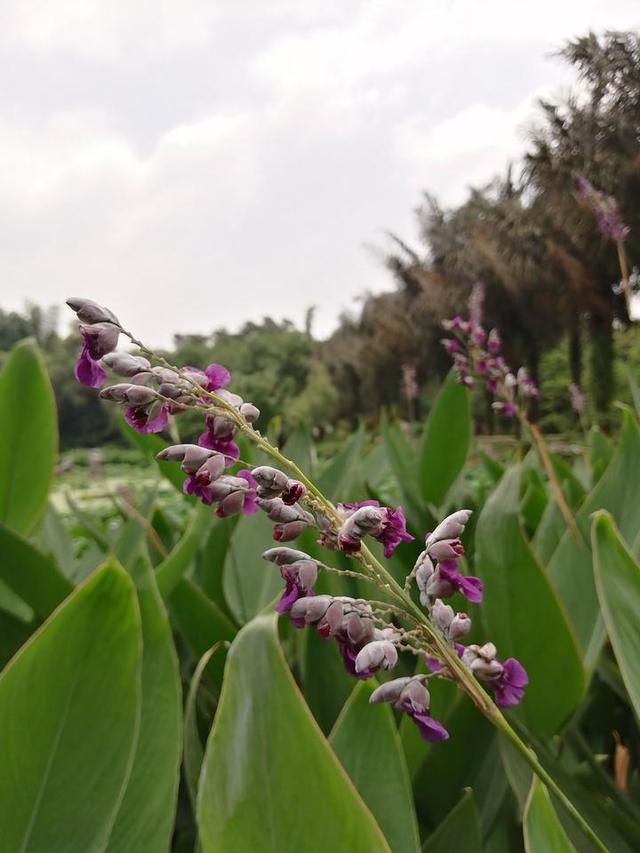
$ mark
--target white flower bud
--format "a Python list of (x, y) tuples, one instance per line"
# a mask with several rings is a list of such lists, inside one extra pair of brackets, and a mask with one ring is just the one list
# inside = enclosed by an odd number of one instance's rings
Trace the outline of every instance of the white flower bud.
[(398, 657), (397, 651), (395, 645), (387, 640), (374, 640), (363, 647), (356, 657), (355, 665), (355, 669), (357, 673), (380, 669), (389, 669), (396, 665)]

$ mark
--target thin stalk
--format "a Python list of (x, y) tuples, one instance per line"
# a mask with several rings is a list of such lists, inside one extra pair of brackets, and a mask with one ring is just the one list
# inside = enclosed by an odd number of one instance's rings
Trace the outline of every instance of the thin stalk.
[(621, 274), (627, 312), (630, 321), (631, 319), (631, 297), (628, 264), (623, 242), (618, 240), (616, 244), (618, 258)]
[(532, 423), (523, 415), (521, 415), (521, 422), (528, 430), (531, 436), (539, 458), (548, 477), (551, 488), (562, 515), (574, 539), (579, 547), (583, 547), (583, 542), (572, 513), (566, 502), (562, 489), (558, 481), (543, 437), (536, 425)]

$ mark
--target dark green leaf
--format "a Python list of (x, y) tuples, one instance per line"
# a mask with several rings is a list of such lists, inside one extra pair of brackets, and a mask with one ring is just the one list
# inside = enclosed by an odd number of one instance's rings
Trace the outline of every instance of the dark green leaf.
[(302, 846), (306, 853), (324, 853), (328, 850), (390, 851), (383, 835), (315, 723), (289, 671), (277, 638), (275, 616), (260, 616), (241, 631), (228, 655), (223, 689), (214, 725), (207, 744), (198, 797), (198, 825), (204, 853), (258, 850), (277, 853)]
[(425, 842), (423, 849), (426, 853), (452, 853), (457, 850), (461, 853), (482, 853), (481, 832), (479, 816), (471, 790), (466, 790), (461, 799)]
[(32, 341), (24, 341), (14, 348), (8, 358), (0, 375), (0, 499), (0, 522), (22, 535), (29, 533), (45, 511), (49, 492), (52, 484), (58, 444), (56, 408), (52, 390), (40, 352)]
[(350, 499), (350, 490), (360, 457), (364, 435), (364, 428), (361, 424), (357, 431), (349, 437), (342, 447), (333, 457), (317, 478), (317, 485), (320, 491), (330, 500), (334, 502), (340, 500), (345, 501)]
[(466, 388), (457, 381), (455, 372), (451, 370), (438, 393), (424, 430), (419, 466), (420, 487), (425, 501), (437, 507), (443, 504), (447, 494), (463, 469), (469, 450), (471, 439), (471, 418), (470, 395)]
[(528, 672), (529, 680), (521, 710), (531, 730), (536, 733), (553, 734), (560, 727), (579, 703), (585, 687), (585, 677), (578, 648), (560, 604), (523, 534), (518, 515), (519, 466), (514, 466), (505, 475), (482, 511), (476, 530), (476, 570), (484, 582), (483, 614), (492, 640), (496, 644), (500, 658), (517, 657)]

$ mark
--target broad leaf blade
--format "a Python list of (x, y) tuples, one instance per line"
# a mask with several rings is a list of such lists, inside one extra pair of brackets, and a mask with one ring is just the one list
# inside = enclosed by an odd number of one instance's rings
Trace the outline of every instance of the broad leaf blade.
[(198, 797), (198, 824), (203, 851), (281, 851), (303, 846), (308, 853), (324, 853), (328, 850), (390, 851), (381, 832), (332, 752), (305, 704), (285, 661), (276, 634), (276, 618), (261, 615), (244, 628), (229, 652), (223, 690), (214, 725), (207, 744)]
[(637, 498), (637, 485), (640, 480), (640, 429), (629, 409), (623, 409), (623, 427), (618, 445), (606, 470), (597, 484), (587, 497), (576, 515), (576, 521), (584, 540), (579, 546), (567, 530), (548, 564), (548, 573), (558, 591), (573, 624), (584, 655), (586, 668), (591, 670), (599, 655), (604, 637), (601, 623), (600, 610), (593, 579), (591, 550), (589, 546), (590, 538), (591, 515), (596, 510), (605, 509), (611, 513), (623, 537), (632, 543), (640, 526), (640, 502)]
[(143, 644), (141, 677), (142, 695), (140, 726), (131, 773), (109, 840), (107, 850), (111, 853), (156, 853), (169, 850), (173, 829), (182, 741), (182, 705), (178, 663), (169, 622), (150, 567), (143, 558), (133, 565), (132, 576), (136, 584), (141, 618)]
[(615, 527), (610, 515), (601, 511), (594, 519), (592, 533), (595, 583), (606, 627), (624, 683), (636, 713), (640, 718), (640, 567), (624, 543)]
[(354, 689), (335, 724), (329, 739), (333, 749), (384, 833), (394, 853), (406, 853), (420, 849), (418, 831), (409, 776), (399, 736), (391, 710), (388, 705), (369, 705), (369, 699), (375, 686), (367, 682), (360, 682)]
[(476, 530), (476, 570), (484, 582), (483, 614), (492, 640), (496, 645), (501, 658), (517, 657), (528, 672), (529, 680), (521, 710), (531, 730), (538, 734), (551, 734), (557, 731), (579, 703), (585, 687), (585, 678), (580, 654), (565, 615), (556, 595), (524, 536), (518, 514), (518, 502), (520, 466), (514, 466), (505, 475), (483, 509)]
[(103, 850), (128, 777), (140, 710), (140, 619), (133, 586), (125, 572), (114, 563), (108, 563), (75, 591), (18, 653), (0, 677), (0, 741), (3, 745), (3, 759), (0, 777), (0, 822), (3, 848), (8, 851), (82, 851), (88, 853)]
[(525, 853), (575, 853), (575, 849), (568, 838), (557, 816), (545, 787), (538, 779), (534, 779), (525, 811), (523, 824)]
[(456, 850), (462, 853), (482, 853), (481, 827), (478, 811), (471, 790), (467, 789), (461, 799), (425, 842), (423, 849), (426, 853), (451, 853)]
[(48, 495), (52, 484), (58, 444), (56, 408), (52, 390), (40, 352), (32, 341), (24, 341), (13, 349), (0, 376), (0, 500), (0, 522), (23, 535), (30, 532), (46, 509)]
[(54, 561), (42, 554), (27, 541), (0, 523), (0, 577), (15, 593), (28, 603), (37, 615), (44, 619), (73, 591), (73, 585), (60, 571)]
[(466, 388), (457, 381), (453, 369), (448, 375), (437, 396), (426, 424), (423, 436), (419, 467), (421, 492), (425, 501), (437, 507), (442, 505), (448, 492), (460, 474), (466, 461), (471, 441), (471, 415), (470, 396)]

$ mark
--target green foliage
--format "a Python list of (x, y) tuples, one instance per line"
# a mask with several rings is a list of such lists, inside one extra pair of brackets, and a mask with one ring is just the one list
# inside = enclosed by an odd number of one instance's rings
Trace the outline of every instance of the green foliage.
[(575, 849), (567, 837), (556, 815), (545, 787), (539, 780), (535, 780), (532, 785), (524, 816), (524, 837), (526, 853), (575, 853)]
[(298, 846), (303, 837), (305, 850), (319, 852), (331, 847), (387, 851), (390, 847), (315, 723), (289, 671), (277, 639), (275, 618), (263, 616), (248, 624), (240, 634), (228, 661), (225, 682), (215, 722), (207, 744), (198, 799), (198, 820), (203, 853), (219, 850), (236, 851), (265, 848), (280, 852)]
[(103, 851), (126, 784), (135, 747), (140, 705), (140, 620), (133, 585), (124, 571), (113, 563), (106, 565), (79, 588), (19, 652), (0, 676), (0, 734), (3, 745), (3, 770), (0, 774), (0, 822), (2, 826), (2, 845), (6, 851)]
[(57, 440), (54, 398), (41, 356), (33, 344), (27, 341), (17, 345), (8, 358), (0, 375), (0, 494), (0, 522), (22, 534), (30, 532), (44, 512), (52, 481), (57, 452)]

